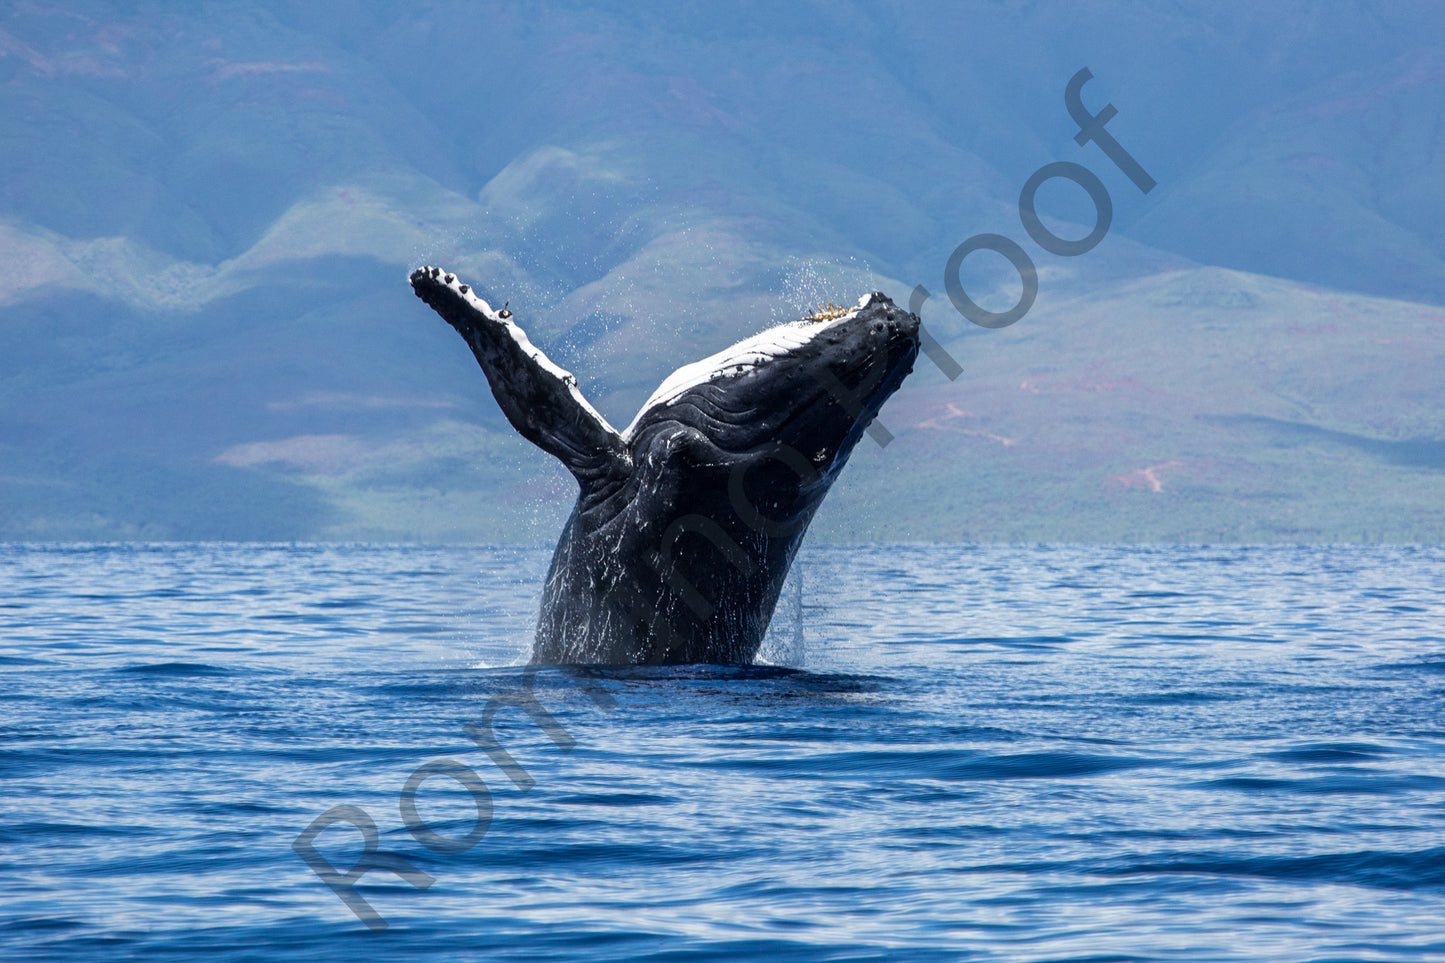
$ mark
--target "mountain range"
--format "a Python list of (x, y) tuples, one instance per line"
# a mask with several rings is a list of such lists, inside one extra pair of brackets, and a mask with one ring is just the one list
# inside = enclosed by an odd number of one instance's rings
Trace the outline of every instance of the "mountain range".
[[(0, 538), (26, 540), (194, 539), (551, 542), (571, 502), (572, 479), (508, 427), (463, 343), (410, 294), (405, 275), (420, 263), (441, 263), (502, 304), (619, 427), (671, 369), (824, 303), (879, 289), (901, 303), (925, 285), (924, 323), (963, 369), (952, 381), (927, 359), (881, 414), (893, 442), (864, 441), (812, 529), (816, 539), (883, 541), (1420, 541), (1445, 539), (1445, 239), (1438, 157), (1445, 146), (1445, 52), (1432, 5), (1161, 3), (496, 4), (355, 2), (9, 5), (0, 20), (0, 318)], [(1017, 324), (993, 331), (968, 323), (949, 302), (943, 269), (960, 241), (990, 232), (1014, 239), (1038, 265), (1038, 301)], [(1113, 208), (1108, 234), (1087, 254), (1059, 258), (1033, 243), (1019, 220), (1019, 192), (1034, 170), (1058, 160), (1081, 164), (1103, 181)], [(1093, 142), (1079, 145), (1063, 91), (1085, 66), (1084, 105), (1118, 109), (1106, 128), (1158, 184), (1146, 195)], [(1036, 194), (1044, 225), (1066, 239), (1087, 235), (1097, 212), (1085, 192), (1056, 178)], [(988, 310), (1003, 311), (1019, 297), (1019, 277), (1004, 259), (983, 252), (967, 259), (959, 281)]]

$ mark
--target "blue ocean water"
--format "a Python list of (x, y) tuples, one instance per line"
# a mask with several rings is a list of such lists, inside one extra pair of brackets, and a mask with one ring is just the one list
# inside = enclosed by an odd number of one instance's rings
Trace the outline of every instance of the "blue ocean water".
[[(0, 546), (0, 956), (7, 959), (266, 958), (540, 959), (1419, 960), (1445, 957), (1445, 549), (1368, 547), (882, 547), (805, 549), (775, 619), (763, 665), (527, 674), (522, 667), (546, 551), (463, 548), (215, 545), (23, 546)], [(309, 853), (363, 912), (358, 916), (297, 852), (297, 837), (326, 812)], [(378, 865), (354, 880), (369, 821)], [(469, 735), (490, 713), (493, 754)]]

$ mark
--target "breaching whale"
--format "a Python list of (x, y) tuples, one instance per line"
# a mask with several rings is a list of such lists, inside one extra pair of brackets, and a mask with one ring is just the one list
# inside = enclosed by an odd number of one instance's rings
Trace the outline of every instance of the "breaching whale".
[(919, 349), (919, 319), (877, 292), (863, 297), (851, 308), (826, 311), (768, 330), (671, 374), (649, 398), (628, 427), (619, 433), (585, 399), (575, 378), (535, 348), (507, 310), (497, 311), (451, 274), (426, 266), (409, 276), (414, 292), (463, 336), (478, 361), (504, 414), (519, 433), (563, 462), (581, 486), (578, 500), (557, 545), (544, 587), (532, 655), (533, 664), (752, 663), (762, 642), (789, 567), (814, 513), (882, 404), (910, 373)]

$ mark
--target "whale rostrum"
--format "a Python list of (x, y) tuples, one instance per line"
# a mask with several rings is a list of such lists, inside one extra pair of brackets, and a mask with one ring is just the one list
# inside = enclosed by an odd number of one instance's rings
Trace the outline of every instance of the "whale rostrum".
[(462, 335), (479, 363), (506, 418), (522, 436), (562, 461), (579, 482), (579, 497), (558, 542), (545, 583), (532, 654), (533, 664), (750, 663), (758, 652), (792, 560), (819, 505), (879, 409), (911, 370), (919, 349), (919, 320), (879, 292), (763, 332), (705, 359), (686, 365), (664, 380), (625, 430), (618, 432), (587, 402), (574, 378), (532, 344), (507, 310), (496, 311), (455, 276), (426, 266), (409, 276), (414, 292)]

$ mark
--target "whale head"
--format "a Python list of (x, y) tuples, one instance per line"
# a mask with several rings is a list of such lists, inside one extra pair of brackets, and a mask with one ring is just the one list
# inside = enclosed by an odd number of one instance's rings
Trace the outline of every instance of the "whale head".
[(663, 444), (684, 449), (698, 470), (726, 470), (734, 497), (743, 478), (748, 499), (763, 498), (770, 506), (769, 516), (810, 517), (870, 422), (908, 374), (919, 351), (919, 319), (879, 293), (863, 296), (853, 308), (778, 326), (677, 371), (656, 390), (623, 435), (639, 457)]

